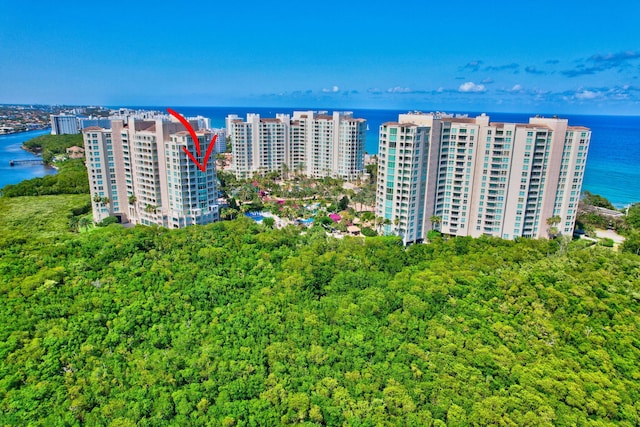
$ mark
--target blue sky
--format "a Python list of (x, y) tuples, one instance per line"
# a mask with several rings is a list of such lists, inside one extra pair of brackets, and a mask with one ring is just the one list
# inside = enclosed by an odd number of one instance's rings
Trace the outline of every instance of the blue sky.
[(32, 103), (177, 106), (181, 105), (415, 109), (461, 111), (622, 114), (640, 115), (640, 0), (626, 0), (611, 2), (547, 0), (532, 2), (504, 1), (399, 2), (379, 1), (267, 2), (184, 2), (142, 1), (119, 3), (65, 1), (49, 4), (38, 2), (1, 2), (0, 7), (0, 103)]

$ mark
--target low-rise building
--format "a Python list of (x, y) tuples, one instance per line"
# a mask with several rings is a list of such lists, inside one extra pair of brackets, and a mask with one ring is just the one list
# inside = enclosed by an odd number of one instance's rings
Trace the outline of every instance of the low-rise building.
[(74, 159), (79, 159), (84, 158), (84, 148), (76, 146), (73, 146), (66, 149), (66, 153), (69, 158)]

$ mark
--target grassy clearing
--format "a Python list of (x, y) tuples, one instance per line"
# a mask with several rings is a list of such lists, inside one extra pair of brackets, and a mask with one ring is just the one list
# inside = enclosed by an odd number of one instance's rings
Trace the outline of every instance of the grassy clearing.
[(86, 205), (90, 200), (90, 196), (86, 194), (59, 195), (16, 197), (10, 198), (0, 197), (0, 235), (4, 238), (48, 238), (70, 233), (69, 228), (69, 216), (72, 209)]

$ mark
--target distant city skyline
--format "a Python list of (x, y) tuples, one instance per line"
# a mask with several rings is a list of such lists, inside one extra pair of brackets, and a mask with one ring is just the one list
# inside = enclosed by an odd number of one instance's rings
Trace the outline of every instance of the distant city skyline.
[(405, 4), (371, 1), (293, 3), (245, 1), (240, 8), (229, 3), (192, 2), (187, 5), (171, 2), (136, 2), (120, 9), (92, 3), (72, 1), (61, 7), (41, 7), (17, 2), (4, 6), (0, 15), (0, 103), (94, 105), (244, 106), (447, 110), (640, 115), (640, 33), (637, 29), (640, 2), (585, 3), (574, 0), (515, 3), (501, 0), (485, 4), (467, 1)]

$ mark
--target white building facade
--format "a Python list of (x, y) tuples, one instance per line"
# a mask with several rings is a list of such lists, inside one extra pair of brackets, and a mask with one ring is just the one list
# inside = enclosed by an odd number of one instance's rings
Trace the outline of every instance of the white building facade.
[(233, 158), (232, 169), (239, 178), (249, 177), (256, 173), (262, 174), (267, 172), (287, 170), (305, 174), (317, 178), (329, 176), (351, 180), (361, 176), (364, 170), (364, 152), (366, 136), (366, 120), (353, 117), (351, 112), (335, 112), (330, 116), (326, 112), (304, 111), (295, 111), (292, 117), (286, 114), (279, 114), (274, 118), (261, 118), (256, 114), (248, 114), (245, 121), (235, 115), (227, 117), (227, 132), (231, 139)]
[(405, 244), (420, 242), (424, 239), (423, 232), (428, 174), (429, 169), (430, 127), (411, 123), (389, 122), (383, 124), (380, 129), (378, 174), (377, 179), (377, 190), (376, 217), (382, 220), (381, 226), (386, 234), (392, 234), (401, 236)]
[(77, 116), (71, 115), (59, 114), (61, 115), (50, 115), (51, 131), (51, 135), (76, 134), (80, 132), (80, 129)]

